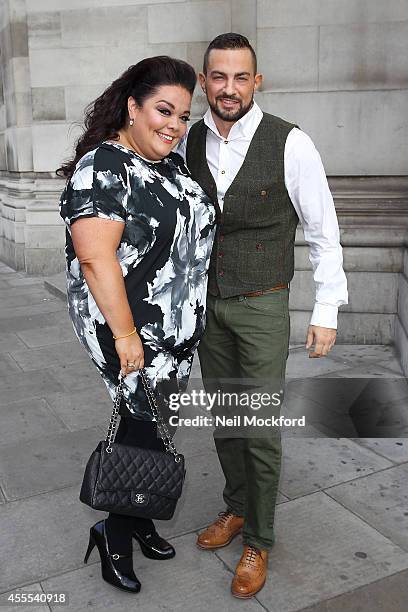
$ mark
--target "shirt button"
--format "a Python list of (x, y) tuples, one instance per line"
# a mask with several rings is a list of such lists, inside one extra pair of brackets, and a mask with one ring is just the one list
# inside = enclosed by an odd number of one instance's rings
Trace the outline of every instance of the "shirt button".
[(224, 143), (227, 144), (228, 144), (229, 141), (228, 140), (224, 140)]
[(225, 170), (223, 170), (222, 169), (221, 174), (225, 174)]

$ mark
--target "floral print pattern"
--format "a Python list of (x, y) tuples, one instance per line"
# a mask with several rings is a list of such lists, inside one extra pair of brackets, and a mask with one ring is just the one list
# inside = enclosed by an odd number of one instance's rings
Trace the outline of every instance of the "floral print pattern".
[[(68, 307), (75, 332), (101, 374), (113, 399), (120, 368), (111, 332), (88, 287), (77, 258), (71, 237), (71, 226), (78, 218), (99, 217), (123, 223), (123, 233), (117, 252), (134, 321), (144, 346), (146, 371), (164, 405), (170, 392), (186, 389), (194, 352), (204, 331), (207, 274), (215, 230), (215, 210), (211, 201), (201, 188), (191, 177), (181, 157), (174, 153), (157, 162), (148, 161), (118, 143), (105, 142), (82, 157), (61, 196), (60, 213), (66, 224), (66, 267)], [(124, 398), (121, 414), (149, 420), (152, 416), (137, 371), (126, 376)]]

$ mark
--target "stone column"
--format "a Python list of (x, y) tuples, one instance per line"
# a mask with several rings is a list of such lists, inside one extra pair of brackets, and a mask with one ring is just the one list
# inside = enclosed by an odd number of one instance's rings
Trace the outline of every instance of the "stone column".
[(402, 270), (399, 276), (398, 297), (398, 304), (397, 315), (395, 325), (395, 335), (394, 340), (399, 353), (402, 367), (402, 368), (408, 378), (408, 243), (407, 232), (405, 235), (405, 241), (403, 253), (403, 261)]
[(48, 147), (52, 152), (61, 151), (61, 141), (66, 140), (66, 126), (57, 138), (46, 142), (41, 133), (41, 122), (43, 118), (38, 112), (38, 92), (32, 89), (30, 55), (32, 47), (32, 24), (28, 15), (25, 0), (0, 0), (1, 67), (3, 94), (0, 103), (0, 258), (16, 268), (32, 273), (46, 274), (63, 268), (63, 227), (58, 215), (57, 196), (63, 182), (55, 178), (51, 163), (39, 164), (39, 153)]
[[(58, 213), (58, 198), (64, 182), (55, 177), (55, 169), (71, 154), (85, 106), (130, 65), (147, 56), (165, 54), (187, 60), (199, 71), (208, 42), (220, 32), (237, 31), (247, 35), (257, 52), (259, 69), (264, 75), (264, 84), (256, 99), (263, 110), (295, 122), (311, 136), (321, 154), (333, 191), (340, 222), (346, 270), (350, 281), (350, 303), (341, 316), (344, 342), (392, 342), (396, 337), (402, 353), (408, 355), (406, 300), (406, 268), (402, 262), (408, 215), (407, 165), (408, 151), (408, 76), (405, 59), (408, 54), (408, 3), (395, 0), (184, 0), (0, 0), (1, 71), (0, 90), (0, 258), (18, 269), (38, 274), (49, 274), (63, 269), (64, 228)], [(294, 336), (300, 340), (314, 300), (305, 244), (300, 230), (296, 248), (297, 270), (293, 285), (292, 301)], [(207, 104), (198, 87), (193, 102), (193, 119), (202, 116)]]

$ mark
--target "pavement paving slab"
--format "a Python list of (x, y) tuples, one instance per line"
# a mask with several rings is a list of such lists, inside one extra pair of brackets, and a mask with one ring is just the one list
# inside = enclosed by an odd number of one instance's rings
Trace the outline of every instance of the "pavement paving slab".
[(367, 364), (358, 364), (354, 365), (350, 368), (333, 371), (330, 374), (331, 377), (354, 378), (385, 378), (383, 379), (401, 378), (401, 380), (405, 380), (404, 376), (390, 370), (379, 365), (379, 363), (372, 363), (368, 362)]
[(339, 437), (347, 437), (354, 438), (360, 436), (364, 438), (385, 437), (406, 437), (408, 430), (408, 385), (406, 379), (392, 376), (391, 378), (351, 377), (331, 377), (306, 378), (288, 382), (287, 389), (288, 398), (285, 402), (292, 416), (306, 415), (306, 422), (317, 427), (330, 430)]
[(216, 452), (212, 432), (212, 427), (179, 427), (174, 437), (174, 439), (177, 449), (186, 457), (190, 457), (209, 452)]
[(29, 402), (34, 398), (42, 398), (46, 393), (63, 391), (64, 389), (62, 385), (49, 368), (48, 370), (41, 370), (22, 373), (21, 371), (12, 373), (5, 376), (0, 377), (0, 386), (1, 390), (0, 399), (0, 406), (8, 403), (25, 399)]
[[(63, 391), (72, 392), (73, 388), (76, 391), (84, 391), (90, 388), (94, 388), (97, 386), (104, 388), (105, 384), (96, 368), (92, 363), (91, 359), (87, 355), (83, 347), (82, 350), (87, 359), (81, 360), (80, 362), (67, 365), (56, 366), (50, 367), (45, 370), (51, 374), (53, 378), (59, 381)], [(78, 342), (79, 349), (81, 347)]]
[(30, 329), (38, 329), (42, 327), (53, 325), (71, 325), (70, 320), (66, 308), (62, 306), (60, 302), (60, 308), (53, 312), (35, 314), (30, 309), (30, 313), (19, 316), (15, 313), (9, 313), (9, 316), (0, 318), (0, 332), (6, 332), (7, 333)]
[[(147, 559), (137, 552), (133, 555), (135, 572), (143, 585), (139, 594), (123, 593), (102, 581), (99, 562), (65, 574), (42, 581), (43, 587), (51, 591), (68, 590), (70, 597), (68, 612), (82, 612), (86, 609), (93, 609), (99, 612), (126, 612), (133, 609), (145, 612), (238, 612), (244, 610), (248, 612), (261, 612), (265, 609), (254, 599), (243, 602), (234, 599), (230, 593), (230, 583), (233, 575), (214, 554), (201, 551), (195, 546), (195, 537), (191, 534), (171, 540), (176, 549), (176, 557), (166, 562), (159, 562)], [(90, 559), (98, 558), (94, 551)], [(52, 610), (57, 612), (60, 608), (51, 606)]]
[(49, 276), (43, 279), (44, 287), (50, 292), (61, 299), (66, 301), (66, 294), (67, 290), (66, 281), (66, 276), (65, 272), (62, 272)]
[[(232, 575), (242, 550), (242, 537), (237, 537), (229, 547), (213, 552), (201, 551), (195, 547), (196, 533), (212, 521), (224, 507), (222, 496), (224, 479), (214, 447), (211, 428), (180, 426), (175, 439), (180, 451), (185, 454), (187, 473), (183, 494), (172, 521), (157, 521), (158, 531), (176, 545), (176, 558), (163, 564), (145, 558), (134, 543), (134, 566), (143, 585), (140, 595), (123, 594), (101, 580), (98, 552), (93, 551), (88, 566), (82, 565), (91, 524), (107, 515), (81, 504), (78, 497), (85, 464), (97, 442), (104, 438), (112, 404), (102, 378), (75, 337), (67, 311), (63, 273), (52, 279), (29, 277), (0, 263), (0, 420), (4, 434), (0, 446), (0, 550), (5, 562), (0, 573), (0, 600), (15, 587), (27, 591), (68, 591), (70, 602), (64, 609), (73, 612), (93, 607), (97, 612), (134, 609), (150, 612), (230, 611), (307, 612), (401, 612), (406, 609), (408, 576), (408, 446), (404, 437), (358, 438), (352, 426), (341, 440), (334, 423), (308, 419), (306, 428), (283, 428), (283, 466), (276, 518), (277, 542), (271, 554), (270, 576), (264, 589), (252, 600), (238, 601), (229, 594)], [(294, 381), (293, 394), (287, 390), (285, 402), (291, 398), (290, 416), (301, 416), (310, 409), (335, 412), (331, 390), (316, 397), (315, 380), (342, 379), (338, 392), (344, 402), (353, 378), (378, 379), (386, 402), (375, 385), (367, 393), (370, 414), (378, 415), (378, 430), (387, 436), (401, 415), (399, 434), (403, 436), (403, 416), (408, 410), (408, 388), (393, 347), (370, 345), (336, 345), (327, 359), (310, 360), (302, 344), (291, 348), (287, 376)], [(195, 357), (189, 386), (202, 387), (199, 360)], [(50, 608), (26, 606), (28, 610)]]
[(14, 278), (7, 277), (7, 283), (11, 286), (19, 287), (20, 286), (26, 287), (26, 291), (30, 289), (33, 285), (39, 285), (44, 286), (44, 277), (18, 276), (16, 275)]
[(5, 263), (4, 262), (0, 262), (0, 276), (4, 274), (7, 275), (9, 274), (16, 275), (20, 276), (21, 274), (17, 272), (12, 268)]
[(15, 307), (32, 305), (51, 302), (56, 302), (55, 296), (51, 295), (45, 288), (40, 285), (32, 285), (28, 291), (27, 286), (13, 287), (1, 292), (0, 297), (0, 309), (2, 310), (11, 307)]
[(408, 462), (351, 482), (336, 486), (326, 490), (328, 495), (359, 516), (399, 546), (408, 551)]
[(330, 359), (343, 362), (351, 362), (356, 365), (379, 362), (392, 362), (396, 355), (394, 346), (382, 345), (364, 345), (342, 344), (337, 344), (331, 349), (329, 357)]
[(79, 346), (79, 342), (76, 339), (72, 326), (67, 325), (63, 325), (43, 326), (44, 327), (29, 330), (25, 330), (17, 332), (18, 337), (22, 339), (25, 344), (30, 348), (36, 348), (51, 345), (71, 342), (75, 340)]
[[(294, 612), (316, 603), (336, 596), (408, 568), (408, 554), (365, 522), (334, 501), (322, 491), (299, 499), (290, 501), (277, 507), (276, 524), (276, 542), (271, 554), (269, 577), (265, 586), (255, 597), (269, 612)], [(239, 560), (243, 546), (236, 538), (230, 546), (218, 550), (216, 554), (233, 570)]]
[(5, 354), (0, 354), (0, 377), (5, 377), (12, 373), (18, 372), (22, 373), (21, 369), (11, 355), (7, 353), (3, 353)]
[(397, 373), (399, 375), (404, 375), (403, 371), (398, 358), (394, 357), (386, 361), (381, 361), (377, 364), (381, 367), (387, 368), (393, 372)]
[(49, 612), (50, 609), (46, 603), (42, 604), (40, 603), (36, 604), (35, 602), (31, 603), (23, 604), (12, 603), (8, 598), (17, 594), (28, 597), (29, 594), (44, 596), (44, 592), (40, 583), (35, 583), (0, 594), (0, 608), (2, 612), (20, 612)]
[(35, 398), (29, 402), (25, 399), (0, 406), (0, 419), (2, 430), (8, 434), (0, 439), (0, 445), (8, 445), (48, 435), (52, 433), (59, 433), (68, 430), (59, 418), (54, 415), (47, 403), (44, 399)]
[[(324, 400), (319, 395), (318, 389), (319, 389), (318, 383), (314, 383), (316, 379), (305, 379), (294, 383), (299, 392), (295, 393), (290, 383), (285, 394), (285, 400), (281, 411), (281, 415), (293, 419), (305, 418), (305, 426), (288, 426), (283, 428), (285, 435), (298, 435), (306, 437), (338, 437), (341, 435), (345, 437), (354, 437), (358, 435), (356, 430), (350, 418), (345, 416), (343, 407), (338, 415), (331, 406), (329, 411), (327, 405)], [(319, 382), (328, 385), (328, 379), (318, 379)], [(306, 393), (302, 395), (304, 388)], [(313, 381), (313, 386), (309, 383)]]
[(354, 479), (375, 471), (393, 466), (392, 462), (355, 443), (351, 440), (345, 439), (321, 438), (317, 440), (310, 438), (294, 438), (288, 437), (283, 440), (283, 456), (280, 486), (280, 490), (291, 499), (340, 483)]
[(183, 489), (183, 494), (177, 505), (175, 514), (170, 521), (157, 522), (163, 537), (172, 537), (201, 529), (209, 524), (225, 507), (222, 497), (222, 493), (225, 481), (216, 453), (209, 452), (191, 457), (186, 461), (186, 477)]
[(112, 410), (112, 402), (110, 396), (104, 383), (98, 374), (97, 385), (81, 391), (72, 390), (45, 394), (44, 397), (54, 413), (63, 421), (68, 429), (72, 431), (88, 428), (101, 423), (106, 430)]
[(334, 598), (303, 609), (302, 612), (402, 612), (407, 609), (408, 593), (408, 569), (394, 575), (387, 577)]
[(65, 310), (60, 299), (56, 298), (47, 298), (46, 300), (42, 300), (38, 303), (27, 305), (21, 305), (5, 307), (1, 308), (0, 313), (0, 319), (6, 319), (8, 318), (32, 316), (38, 314), (43, 314), (55, 312), (59, 312)]
[(38, 582), (52, 576), (82, 567), (90, 526), (105, 515), (89, 508), (79, 501), (79, 485), (0, 505), (0, 547), (2, 559), (7, 559), (7, 563), (2, 563), (2, 570), (0, 574), (0, 592), (7, 591), (16, 587)]
[(287, 381), (293, 378), (305, 378), (317, 376), (322, 376), (345, 370), (349, 368), (350, 364), (346, 364), (330, 359), (309, 359), (307, 350), (301, 351), (297, 350), (290, 353), (287, 361), (286, 374)]
[(7, 500), (14, 500), (81, 483), (85, 466), (88, 459), (101, 437), (98, 428), (92, 428), (73, 432), (64, 432), (0, 447), (0, 481)]
[(360, 438), (353, 441), (368, 448), (396, 463), (408, 462), (408, 439), (404, 438)]
[(77, 340), (69, 342), (65, 342), (59, 345), (55, 344), (48, 346), (44, 346), (40, 348), (27, 348), (24, 350), (14, 351), (10, 354), (23, 371), (29, 371), (62, 365), (67, 365), (86, 361), (88, 364), (90, 360), (86, 352)]
[(16, 333), (12, 332), (4, 332), (0, 334), (0, 353), (4, 353), (8, 352), (27, 348), (27, 345), (20, 339)]

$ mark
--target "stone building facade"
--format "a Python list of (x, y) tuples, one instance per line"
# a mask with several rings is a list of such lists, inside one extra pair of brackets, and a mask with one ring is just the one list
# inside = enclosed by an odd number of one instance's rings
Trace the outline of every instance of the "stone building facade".
[[(396, 340), (408, 371), (408, 195), (408, 71), (408, 3), (404, 0), (119, 0), (0, 0), (0, 258), (15, 268), (46, 275), (63, 269), (64, 229), (58, 215), (58, 195), (63, 185), (53, 172), (71, 152), (86, 105), (129, 65), (149, 55), (167, 54), (187, 60), (199, 70), (208, 41), (223, 31), (237, 31), (247, 35), (256, 49), (265, 84), (256, 99), (263, 109), (297, 123), (312, 137), (321, 153), (332, 188), (339, 217), (346, 270), (350, 287), (350, 303), (339, 318), (342, 342), (389, 343)], [(306, 247), (299, 231), (296, 249), (296, 273), (291, 292), (293, 339), (301, 342), (314, 298)], [(197, 92), (192, 109), (196, 118), (205, 110), (205, 99)]]

